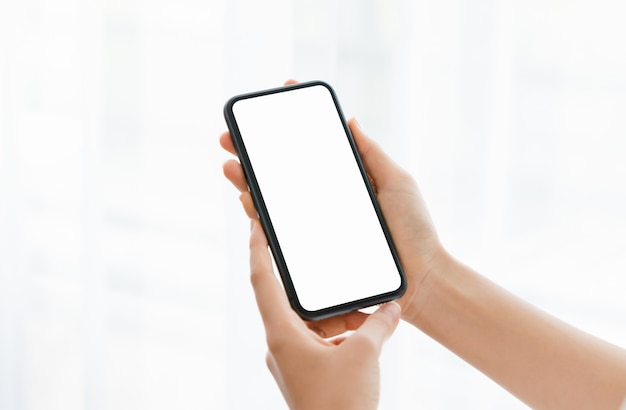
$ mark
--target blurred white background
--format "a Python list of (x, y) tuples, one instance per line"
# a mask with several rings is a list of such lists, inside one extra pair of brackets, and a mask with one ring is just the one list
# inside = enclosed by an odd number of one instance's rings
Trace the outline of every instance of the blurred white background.
[[(221, 105), (233, 94), (276, 86), (288, 78), (325, 80), (334, 85), (347, 115), (353, 117), (418, 179), (444, 243), (456, 256), (510, 290), (571, 323), (626, 347), (626, 121), (626, 5), (620, 1), (305, 0), (157, 0), (78, 1), (6, 0), (0, 3), (0, 409), (210, 409), (284, 408), (283, 400), (264, 364), (265, 340), (247, 277), (247, 223), (234, 190), (222, 179), (221, 164), (227, 157), (216, 141), (225, 128)], [(519, 401), (415, 329), (402, 325), (383, 353), (382, 409), (525, 408)]]

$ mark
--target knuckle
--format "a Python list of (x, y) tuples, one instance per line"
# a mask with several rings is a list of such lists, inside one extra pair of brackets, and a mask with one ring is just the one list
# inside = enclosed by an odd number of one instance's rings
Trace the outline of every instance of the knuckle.
[(265, 362), (268, 369), (273, 372), (274, 368), (274, 361), (270, 351), (269, 350), (266, 354), (265, 358)]
[(250, 282), (253, 288), (255, 289), (259, 288), (260, 285), (263, 279), (263, 276), (261, 272), (253, 266), (251, 267), (250, 276)]
[(269, 352), (272, 356), (280, 355), (284, 350), (286, 345), (284, 340), (280, 337), (271, 335), (268, 335), (266, 339), (267, 344)]
[(363, 335), (361, 338), (360, 345), (361, 353), (365, 356), (377, 355), (379, 350), (378, 344), (374, 341), (371, 337)]

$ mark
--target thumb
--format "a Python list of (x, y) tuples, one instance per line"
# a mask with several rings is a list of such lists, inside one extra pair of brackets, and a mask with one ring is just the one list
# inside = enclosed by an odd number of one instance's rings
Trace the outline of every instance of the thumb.
[(399, 322), (401, 311), (400, 306), (393, 301), (382, 306), (374, 313), (370, 315), (367, 319), (360, 327), (348, 340), (356, 342), (360, 340), (369, 342), (375, 349), (379, 355), (383, 344), (392, 334), (396, 328)]
[(391, 180), (397, 171), (395, 163), (391, 159), (374, 140), (370, 139), (364, 132), (355, 118), (352, 118), (349, 122), (350, 129), (367, 172), (373, 179), (377, 185), (383, 184), (387, 181)]

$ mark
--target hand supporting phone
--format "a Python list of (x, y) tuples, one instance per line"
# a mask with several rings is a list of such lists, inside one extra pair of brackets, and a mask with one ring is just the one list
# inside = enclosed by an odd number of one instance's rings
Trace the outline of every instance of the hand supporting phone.
[(225, 104), (224, 115), (256, 208), (292, 308), (305, 320), (317, 320), (400, 298), (406, 289), (405, 276), (391, 237), (335, 94), (328, 84), (317, 81), (292, 85), (236, 96)]

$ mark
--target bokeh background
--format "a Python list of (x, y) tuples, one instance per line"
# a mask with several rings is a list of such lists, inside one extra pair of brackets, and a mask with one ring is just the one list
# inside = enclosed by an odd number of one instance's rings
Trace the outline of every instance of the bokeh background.
[[(229, 156), (219, 149), (218, 136), (225, 128), (222, 105), (233, 94), (276, 86), (288, 78), (325, 80), (335, 87), (347, 116), (356, 116), (364, 128), (418, 180), (442, 239), (453, 254), (504, 287), (561, 318), (617, 344), (626, 346), (626, 67), (626, 4), (620, 1), (562, 0), (499, 1), (303, 0), (84, 0), (8, 0), (0, 2), (0, 409), (219, 409), (284, 408), (283, 400), (264, 364), (264, 335), (248, 281), (247, 258), (247, 223), (233, 188), (222, 178), (221, 165)], [(402, 324), (382, 354), (382, 409), (525, 408), (516, 399), (417, 330)]]

